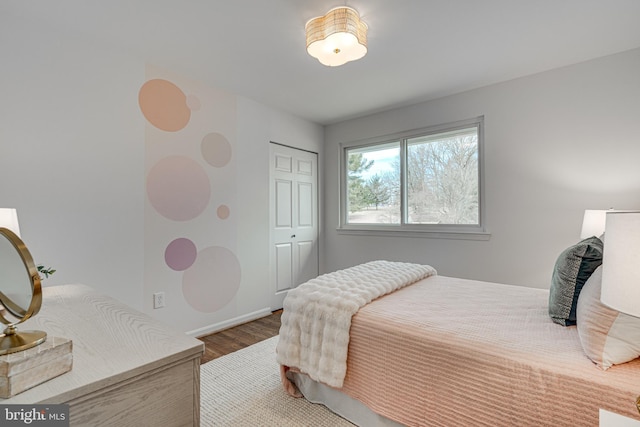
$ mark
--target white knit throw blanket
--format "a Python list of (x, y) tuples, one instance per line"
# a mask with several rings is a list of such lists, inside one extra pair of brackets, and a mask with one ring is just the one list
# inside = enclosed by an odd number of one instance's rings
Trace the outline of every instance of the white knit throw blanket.
[(289, 291), (284, 303), (279, 339), (277, 346), (277, 360), (279, 364), (290, 367), (295, 367), (315, 380), (333, 387), (342, 387), (347, 367), (347, 356), (351, 318), (360, 308), (375, 299), (429, 276), (437, 274), (432, 266), (407, 263), (383, 261), (374, 261), (320, 276), (305, 283)]

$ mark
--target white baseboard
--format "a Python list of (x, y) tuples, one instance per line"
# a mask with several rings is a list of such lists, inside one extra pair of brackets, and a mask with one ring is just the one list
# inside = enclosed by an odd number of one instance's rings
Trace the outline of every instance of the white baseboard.
[(272, 313), (270, 308), (265, 308), (254, 312), (221, 322), (186, 332), (187, 335), (194, 337), (201, 337), (207, 335), (226, 329), (264, 317)]

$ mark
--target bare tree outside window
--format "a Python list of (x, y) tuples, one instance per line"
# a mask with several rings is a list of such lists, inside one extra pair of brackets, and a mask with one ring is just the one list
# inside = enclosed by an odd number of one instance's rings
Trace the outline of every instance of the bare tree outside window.
[(411, 139), (407, 141), (407, 191), (408, 223), (427, 224), (478, 224), (479, 217), (478, 182), (478, 149), (476, 128), (450, 134)]
[(402, 227), (423, 226), (427, 227), (446, 226), (448, 230), (453, 226), (473, 226), (482, 229), (480, 222), (480, 124), (481, 119), (466, 122), (466, 126), (451, 127), (445, 131), (433, 132), (425, 131), (423, 135), (404, 138), (396, 141), (345, 148), (347, 185), (346, 194), (347, 205), (346, 224), (394, 225)]

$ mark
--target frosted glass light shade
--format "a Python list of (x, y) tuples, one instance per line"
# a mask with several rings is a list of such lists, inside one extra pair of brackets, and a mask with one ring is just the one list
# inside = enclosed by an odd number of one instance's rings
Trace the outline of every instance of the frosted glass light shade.
[(0, 227), (6, 228), (10, 230), (20, 238), (20, 232), (17, 214), (17, 210), (12, 208), (0, 208)]
[(606, 214), (607, 210), (585, 210), (583, 220), (580, 238), (583, 239), (594, 236), (598, 237), (602, 235), (605, 231)]
[(367, 52), (367, 24), (361, 21), (357, 11), (348, 7), (337, 7), (329, 11), (326, 15), (314, 18), (307, 22), (305, 27), (307, 51), (311, 56), (319, 60), (323, 65), (332, 66), (338, 66), (363, 57)]
[(603, 256), (601, 301), (608, 306), (619, 311), (640, 318), (640, 211), (614, 212), (606, 212), (606, 235)]

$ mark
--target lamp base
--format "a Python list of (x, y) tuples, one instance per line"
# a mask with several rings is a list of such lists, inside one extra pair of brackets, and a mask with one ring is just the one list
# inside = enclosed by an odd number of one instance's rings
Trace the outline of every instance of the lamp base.
[(46, 340), (46, 333), (42, 331), (22, 331), (10, 334), (5, 334), (0, 337), (0, 355), (3, 355), (26, 350), (42, 343)]

